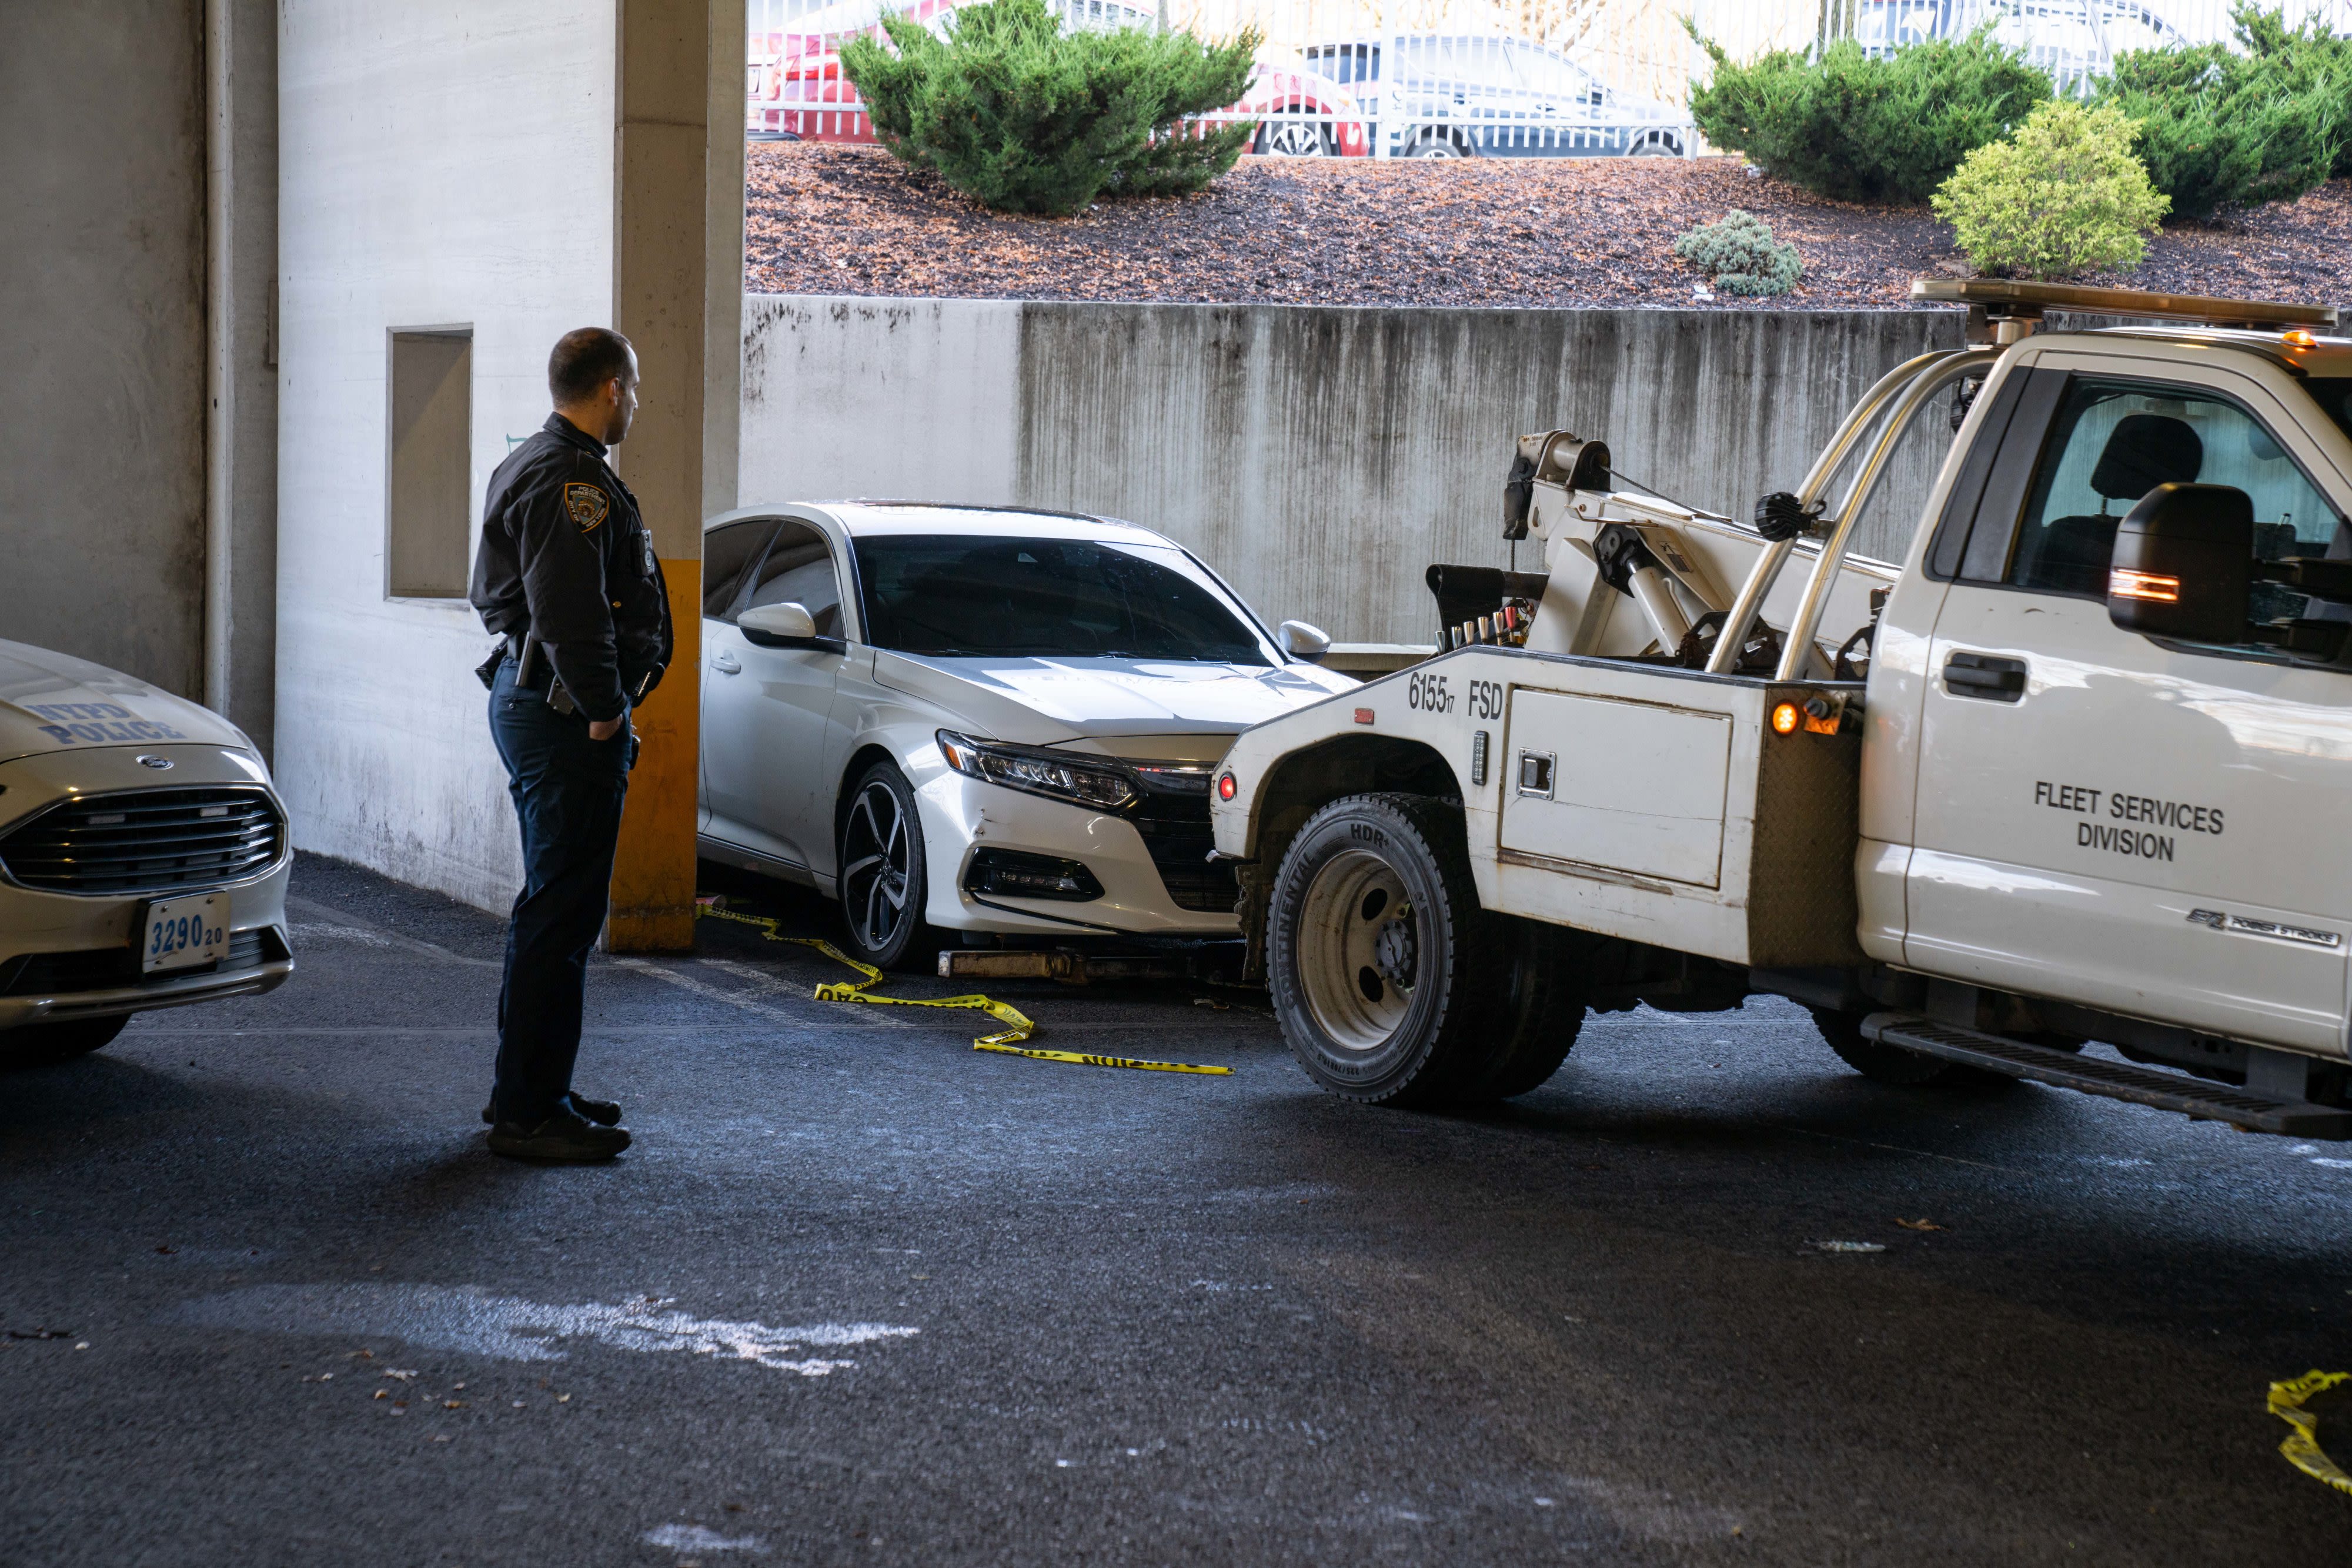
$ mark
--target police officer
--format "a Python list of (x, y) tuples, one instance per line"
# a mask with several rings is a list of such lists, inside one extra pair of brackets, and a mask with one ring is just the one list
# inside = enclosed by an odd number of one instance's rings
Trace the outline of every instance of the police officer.
[(505, 639), (479, 672), (491, 691), (488, 720), (520, 821), (526, 880), (512, 910), (499, 1009), (499, 1045), (488, 1120), (491, 1150), (509, 1157), (561, 1163), (610, 1159), (631, 1144), (617, 1104), (572, 1093), (571, 1081), (581, 1036), (586, 959), (604, 921), (626, 782), (637, 747), (628, 714), (659, 679), (673, 652), (664, 578), (635, 499), (604, 460), (628, 432), (637, 405), (638, 369), (632, 346), (616, 331), (587, 327), (563, 335), (549, 360), (552, 412), (542, 428), (512, 451), (490, 478), (469, 598), (488, 630)]

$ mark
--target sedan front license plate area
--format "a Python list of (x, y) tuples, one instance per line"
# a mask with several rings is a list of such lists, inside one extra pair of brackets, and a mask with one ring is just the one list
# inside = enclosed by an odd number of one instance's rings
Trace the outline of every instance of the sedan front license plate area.
[(229, 897), (225, 894), (212, 894), (154, 901), (147, 906), (141, 949), (142, 975), (199, 967), (226, 957), (229, 943)]

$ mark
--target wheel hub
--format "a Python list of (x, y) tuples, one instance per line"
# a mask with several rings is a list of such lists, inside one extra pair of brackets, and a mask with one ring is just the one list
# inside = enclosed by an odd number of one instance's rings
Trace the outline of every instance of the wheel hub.
[(1373, 942), (1374, 964), (1381, 976), (1389, 984), (1410, 992), (1414, 982), (1419, 946), (1410, 906), (1399, 904), (1392, 916), (1382, 925)]
[(1350, 848), (1335, 855), (1316, 872), (1305, 896), (1297, 935), (1297, 961), (1302, 998), (1321, 1030), (1340, 1050), (1370, 1053), (1386, 1046), (1402, 1028), (1412, 1005), (1423, 953), (1405, 886), (1396, 868), (1378, 854)]

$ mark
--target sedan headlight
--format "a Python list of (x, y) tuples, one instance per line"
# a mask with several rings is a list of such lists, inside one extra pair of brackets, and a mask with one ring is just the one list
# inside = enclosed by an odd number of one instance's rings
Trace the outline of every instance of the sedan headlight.
[(1087, 766), (1057, 754), (1021, 749), (976, 741), (943, 729), (936, 736), (944, 759), (958, 772), (1004, 787), (1100, 810), (1117, 810), (1136, 800), (1138, 792), (1131, 779), (1121, 771)]

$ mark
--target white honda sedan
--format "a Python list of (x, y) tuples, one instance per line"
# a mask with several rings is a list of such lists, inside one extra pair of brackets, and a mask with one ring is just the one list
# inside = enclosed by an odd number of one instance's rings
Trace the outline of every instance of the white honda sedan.
[(929, 967), (938, 932), (989, 932), (1037, 939), (1111, 935), (1214, 938), (1238, 935), (1233, 869), (1213, 861), (1208, 794), (1213, 767), (1236, 734), (1257, 721), (1351, 690), (1355, 682), (1309, 663), (1328, 646), (1319, 632), (1295, 622), (1270, 634), (1214, 573), (1167, 538), (1115, 519), (1023, 510), (856, 502), (751, 508), (722, 516), (706, 529), (699, 848), (705, 858), (812, 885), (844, 904), (851, 951), (877, 966)]

